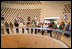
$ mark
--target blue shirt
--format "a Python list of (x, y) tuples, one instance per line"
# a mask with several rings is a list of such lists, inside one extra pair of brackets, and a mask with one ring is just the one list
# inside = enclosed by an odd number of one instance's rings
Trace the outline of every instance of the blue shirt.
[(70, 25), (67, 25), (65, 30), (67, 30), (68, 32)]
[(20, 22), (22, 22), (22, 19), (20, 19)]

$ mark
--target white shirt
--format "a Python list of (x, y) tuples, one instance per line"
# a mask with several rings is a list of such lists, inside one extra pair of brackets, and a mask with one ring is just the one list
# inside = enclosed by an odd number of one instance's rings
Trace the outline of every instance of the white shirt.
[(39, 23), (39, 21), (37, 21), (37, 26)]
[(20, 27), (24, 27), (26, 26), (22, 24), (24, 23), (20, 23), (19, 26)]
[(44, 24), (43, 27), (43, 28), (47, 28), (49, 26)]

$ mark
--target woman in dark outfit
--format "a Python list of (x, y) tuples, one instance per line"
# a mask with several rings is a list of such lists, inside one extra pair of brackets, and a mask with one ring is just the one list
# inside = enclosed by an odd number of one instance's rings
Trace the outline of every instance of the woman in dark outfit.
[[(49, 26), (50, 29), (56, 29), (57, 27), (53, 21)], [(49, 31), (51, 38), (52, 36), (52, 30), (48, 30), (48, 33)]]

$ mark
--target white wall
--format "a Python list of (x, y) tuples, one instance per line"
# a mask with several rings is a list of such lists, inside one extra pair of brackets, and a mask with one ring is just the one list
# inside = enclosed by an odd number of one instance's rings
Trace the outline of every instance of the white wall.
[[(46, 17), (50, 17), (59, 16), (59, 18), (58, 22), (62, 21), (61, 20), (62, 17), (63, 19), (63, 14), (64, 4), (68, 4), (69, 3), (70, 4), (72, 2), (68, 1), (41, 1), (42, 5), (41, 3), (41, 14), (40, 18), (41, 22), (43, 22), (43, 18)], [(71, 13), (69, 13), (68, 16), (68, 21), (71, 22), (71, 18), (70, 20), (71, 16)]]

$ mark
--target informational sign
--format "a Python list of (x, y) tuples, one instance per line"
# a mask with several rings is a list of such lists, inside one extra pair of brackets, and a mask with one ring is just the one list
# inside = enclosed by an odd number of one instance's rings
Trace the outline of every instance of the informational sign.
[(59, 16), (55, 17), (44, 17), (44, 23), (46, 23), (55, 22), (57, 25), (57, 21), (59, 18)]
[(44, 17), (44, 20), (49, 19), (59, 19), (59, 17)]

